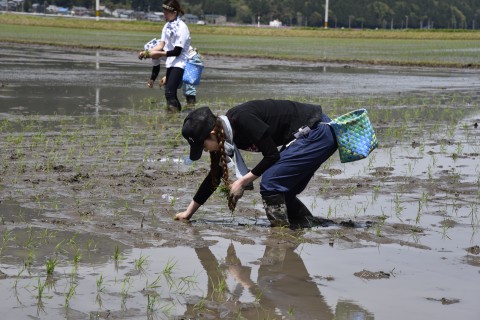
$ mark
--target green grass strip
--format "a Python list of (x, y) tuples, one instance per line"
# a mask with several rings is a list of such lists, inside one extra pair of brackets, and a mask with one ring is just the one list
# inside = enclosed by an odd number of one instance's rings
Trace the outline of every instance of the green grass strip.
[[(437, 67), (480, 68), (480, 32), (468, 31), (408, 31), (362, 30), (284, 29), (244, 27), (199, 26), (193, 24), (190, 28), (192, 36), (192, 43), (203, 55), (216, 55), (323, 62), (354, 63), (390, 65), (404, 65)], [(7, 42), (41, 44), (87, 48), (140, 51), (147, 41), (154, 37), (159, 37), (163, 24), (138, 21), (128, 21), (90, 20), (70, 18), (46, 17), (6, 14), (0, 14), (0, 41)]]

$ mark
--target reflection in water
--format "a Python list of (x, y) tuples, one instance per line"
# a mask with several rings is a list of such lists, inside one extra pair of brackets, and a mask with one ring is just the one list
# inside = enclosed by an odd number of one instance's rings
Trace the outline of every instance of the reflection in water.
[[(138, 103), (144, 99), (161, 98), (162, 94), (160, 88), (148, 89), (144, 85), (145, 65), (129, 52), (114, 51), (108, 52), (64, 48), (60, 51), (53, 47), (40, 47), (0, 43), (0, 103), (1, 111), (20, 108), (26, 113), (43, 114), (92, 114), (89, 106), (93, 105), (91, 93), (95, 88), (102, 88), (103, 111), (131, 108), (133, 102)], [(317, 63), (302, 63), (286, 61), (255, 59), (233, 59), (229, 57), (212, 57), (210, 62), (207, 57), (207, 64), (200, 88), (199, 98), (201, 103), (223, 99), (247, 100), (269, 98), (308, 99), (369, 94), (379, 95), (428, 90), (442, 90), (447, 87), (453, 89), (476, 89), (480, 83), (480, 79), (477, 73), (466, 70), (421, 70), (408, 68), (382, 67), (348, 67), (341, 65), (328, 65)]]
[(335, 312), (335, 319), (340, 320), (373, 320), (374, 318), (373, 314), (370, 313), (362, 308), (351, 301), (340, 300), (337, 304)]
[[(186, 307), (185, 318), (192, 317), (199, 311), (199, 305), (203, 305), (207, 309), (216, 313), (215, 316), (240, 315), (247, 319), (271, 319), (278, 318), (315, 319), (374, 319), (373, 315), (350, 301), (341, 301), (337, 304), (335, 312), (329, 307), (316, 284), (310, 276), (300, 255), (295, 252), (295, 248), (283, 248), (266, 245), (263, 255), (259, 260), (258, 279), (251, 279), (252, 267), (243, 265), (232, 242), (228, 247), (224, 263), (220, 263), (208, 247), (194, 249), (198, 258), (206, 272), (209, 280), (207, 293), (202, 301), (190, 301)], [(230, 289), (226, 286), (228, 277), (235, 279), (236, 285)], [(240, 301), (247, 299), (250, 293), (255, 299), (255, 303), (245, 303)]]
[(95, 115), (97, 116), (99, 115), (100, 101), (100, 88), (97, 87), (96, 90), (95, 108)]

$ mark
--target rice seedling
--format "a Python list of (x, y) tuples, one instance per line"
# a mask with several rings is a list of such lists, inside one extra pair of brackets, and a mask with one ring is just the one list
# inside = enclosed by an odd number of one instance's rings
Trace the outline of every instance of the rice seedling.
[(97, 292), (104, 292), (105, 288), (104, 283), (105, 278), (104, 280), (103, 274), (101, 274), (96, 278), (96, 282)]
[(160, 311), (167, 319), (173, 318), (171, 316), (172, 310), (174, 310), (175, 306), (174, 302), (170, 302), (172, 303), (167, 303), (159, 306), (158, 310), (156, 311)]
[(57, 267), (58, 261), (57, 257), (53, 258), (48, 258), (45, 265), (46, 265), (46, 270), (48, 276), (53, 275), (56, 265)]
[(327, 211), (327, 219), (330, 219), (332, 216), (332, 212), (333, 210), (330, 204)]
[(29, 268), (32, 266), (35, 259), (35, 254), (33, 249), (29, 249), (27, 256), (27, 257), (24, 261), (24, 267), (28, 269)]
[(0, 249), (0, 255), (1, 255), (3, 251), (7, 246), (10, 241), (15, 241), (15, 237), (16, 238), (12, 231), (11, 231), (7, 229), (3, 232), (2, 239), (2, 246)]
[(375, 226), (375, 233), (376, 237), (382, 237), (381, 230), (381, 228), (382, 224), (378, 223), (376, 223)]
[(193, 310), (197, 312), (205, 309), (206, 308), (205, 304), (206, 306), (207, 299), (204, 297), (202, 297), (195, 305), (194, 303)]
[(44, 291), (46, 287), (46, 281), (42, 283), (41, 279), (39, 277), (37, 280), (37, 286), (34, 286), (34, 287), (36, 290), (37, 294), (36, 296), (37, 300), (37, 304), (41, 304), (44, 297)]
[(145, 267), (148, 263), (148, 256), (139, 255), (141, 256), (139, 258), (134, 260), (134, 265), (136, 270), (141, 272), (142, 274), (145, 270)]
[(152, 315), (155, 311), (155, 305), (158, 304), (158, 296), (156, 292), (155, 291), (152, 295), (148, 294), (147, 295), (147, 316), (148, 316)]
[(474, 229), (478, 227), (480, 222), (478, 216), (478, 205), (475, 203), (471, 203), (470, 206), (470, 210), (471, 208), (469, 215), (471, 220), (471, 224)]
[(38, 238), (39, 241), (43, 243), (48, 243), (50, 239), (54, 239), (56, 236), (57, 231), (51, 231), (48, 229), (43, 229), (40, 234)]
[(103, 301), (101, 293), (97, 293), (95, 297), (95, 301), (100, 309), (103, 307)]
[(67, 245), (71, 246), (71, 247), (76, 245), (76, 239), (78, 235), (76, 232), (67, 242)]
[(437, 162), (438, 160), (434, 153), (431, 154), (432, 167), (436, 167), (437, 166)]
[(65, 291), (64, 296), (64, 308), (67, 309), (68, 309), (70, 304), (70, 300), (75, 296), (77, 287), (78, 287), (78, 284), (73, 281), (73, 279), (71, 279), (70, 282), (70, 284), (67, 290)]
[(169, 259), (164, 267), (163, 271), (162, 269), (162, 274), (169, 285), (171, 289), (175, 283), (172, 276), (174, 267), (176, 266), (176, 262), (174, 262), (170, 259)]
[(12, 286), (16, 295), (18, 300), (18, 293), (17, 291), (18, 287), (18, 283), (22, 274), (26, 269), (25, 265), (22, 265), (22, 266), (18, 272), (14, 282)]
[(420, 219), (423, 212), (422, 210), (423, 206), (421, 200), (419, 200), (418, 205), (417, 216), (416, 214), (415, 224), (419, 225), (418, 224), (420, 223)]
[(427, 173), (429, 182), (433, 182), (433, 170), (432, 165), (429, 164), (427, 168)]
[(34, 232), (31, 226), (29, 226), (28, 229), (28, 237), (26, 241), (23, 243), (24, 247), (29, 248), (33, 247), (34, 239)]
[(295, 310), (294, 306), (289, 306), (288, 313), (289, 316), (292, 317), (294, 316)]
[(394, 205), (395, 213), (398, 219), (401, 220), (402, 220), (400, 217), (404, 208), (401, 204), (400, 197), (398, 193), (396, 193), (394, 197)]
[(73, 262), (76, 267), (79, 263), (82, 257), (81, 253), (79, 248), (78, 247), (75, 251), (73, 261)]
[(131, 284), (131, 280), (129, 276), (127, 276), (122, 283), (121, 292), (122, 308), (125, 307), (126, 297), (127, 299), (129, 289), (130, 289)]
[(61, 248), (61, 247), (65, 241), (65, 239), (63, 239), (55, 246), (54, 251), (55, 252), (59, 252)]
[(422, 192), (422, 196), (420, 200), (422, 204), (423, 205), (428, 208), (428, 193), (424, 191)]
[(254, 302), (258, 304), (259, 302), (260, 304), (260, 301), (265, 289), (257, 289), (255, 293), (255, 297)]
[(177, 289), (180, 294), (183, 294), (187, 292), (196, 286), (198, 282), (197, 279), (197, 275), (193, 274), (195, 275), (187, 276), (182, 276), (178, 277)]
[(116, 245), (114, 251), (113, 257), (112, 257), (114, 261), (115, 269), (118, 269), (119, 264), (120, 260), (124, 259), (123, 255), (122, 255), (120, 250), (118, 246), (119, 245)]
[(88, 239), (86, 243), (86, 249), (90, 251), (96, 251), (97, 249), (97, 243), (92, 239)]
[(157, 276), (157, 278), (151, 283), (149, 283), (148, 278), (146, 281), (145, 290), (154, 290), (160, 287), (161, 276)]
[(221, 301), (225, 300), (224, 299), (224, 294), (227, 290), (227, 285), (225, 277), (221, 276), (223, 277), (218, 277), (217, 279), (209, 278), (210, 282), (213, 292), (214, 296), (216, 293), (216, 300)]
[(449, 236), (448, 237), (447, 232), (450, 228), (449, 224), (447, 223), (443, 223), (442, 226), (442, 239), (447, 239), (451, 240)]

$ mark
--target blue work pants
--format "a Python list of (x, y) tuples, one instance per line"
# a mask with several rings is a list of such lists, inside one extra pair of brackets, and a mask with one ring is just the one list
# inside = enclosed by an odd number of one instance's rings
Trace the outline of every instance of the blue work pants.
[(260, 185), (260, 192), (262, 196), (268, 196), (276, 194), (284, 194), (286, 199), (292, 199), (304, 190), (316, 171), (337, 149), (337, 142), (332, 128), (327, 124), (330, 120), (327, 115), (323, 115), (321, 123), (319, 123), (305, 136), (298, 139), (280, 153), (280, 159), (272, 166), (263, 173)]

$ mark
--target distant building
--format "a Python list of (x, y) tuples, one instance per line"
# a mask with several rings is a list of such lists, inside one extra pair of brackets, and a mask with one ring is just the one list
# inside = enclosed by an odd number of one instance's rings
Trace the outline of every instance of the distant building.
[(191, 14), (184, 14), (182, 17), (185, 23), (190, 24), (197, 24), (198, 20), (199, 22), (199, 17), (195, 15)]
[(269, 22), (269, 26), (274, 27), (280, 27), (282, 26), (282, 22), (278, 20), (275, 19), (275, 20)]
[(117, 18), (123, 18), (130, 19), (133, 17), (134, 11), (132, 10), (121, 9), (117, 9), (112, 12), (112, 16), (113, 16)]
[(224, 24), (228, 21), (227, 20), (226, 16), (223, 15), (207, 14), (205, 15), (204, 16), (205, 22), (208, 24)]
[(81, 16), (90, 15), (90, 11), (85, 7), (82, 7), (76, 6), (71, 9), (71, 14), (75, 16)]
[(55, 5), (48, 5), (46, 8), (46, 12), (51, 13), (57, 13), (58, 11), (58, 7)]

